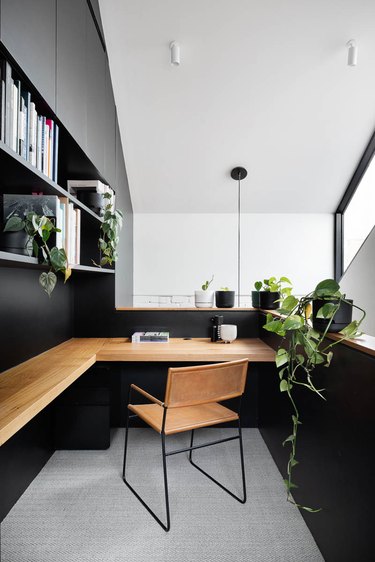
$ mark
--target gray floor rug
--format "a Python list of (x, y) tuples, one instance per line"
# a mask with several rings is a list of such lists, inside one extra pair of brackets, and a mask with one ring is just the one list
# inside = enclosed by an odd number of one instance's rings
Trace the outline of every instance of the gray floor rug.
[[(106, 451), (57, 451), (2, 523), (2, 562), (272, 562), (322, 562), (322, 557), (298, 510), (286, 502), (283, 481), (258, 431), (254, 429), (244, 429), (244, 442), (248, 500), (244, 506), (238, 503), (188, 463), (186, 453), (168, 457), (171, 512), (171, 532), (165, 533), (123, 483), (121, 477), (124, 430), (118, 429), (113, 432), (111, 447)], [(129, 481), (164, 518), (160, 448), (158, 435), (150, 429), (132, 429), (129, 447)], [(239, 495), (241, 490), (238, 450), (238, 440), (196, 451), (195, 457), (199, 464)], [(234, 433), (231, 429), (207, 429), (197, 432), (197, 440), (212, 440)], [(188, 444), (188, 434), (167, 438), (169, 448), (183, 447)]]

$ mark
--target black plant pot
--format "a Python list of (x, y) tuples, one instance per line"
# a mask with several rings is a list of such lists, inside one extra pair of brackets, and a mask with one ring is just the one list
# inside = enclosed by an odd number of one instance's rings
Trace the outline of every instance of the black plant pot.
[(105, 200), (102, 194), (85, 190), (77, 190), (77, 197), (79, 201), (80, 201), (96, 214), (100, 215), (105, 206)]
[(230, 308), (234, 307), (235, 295), (235, 291), (216, 291), (215, 293), (215, 297), (216, 307), (221, 308)]
[[(341, 302), (340, 307), (335, 314), (330, 325), (328, 332), (337, 333), (351, 323), (352, 319), (352, 307), (353, 301), (348, 299), (348, 302)], [(339, 300), (333, 298), (328, 300), (322, 299), (317, 299), (313, 301), (313, 328), (320, 333), (325, 331), (331, 319), (315, 318), (318, 312), (326, 303), (338, 304)]]
[(27, 233), (23, 230), (13, 232), (11, 231), (3, 232), (1, 227), (0, 238), (0, 249), (8, 252), (23, 255), (29, 255), (27, 248), (28, 237)]
[(258, 291), (253, 291), (251, 292), (252, 300), (252, 306), (255, 308), (260, 308), (260, 292)]
[(274, 302), (279, 300), (280, 298), (280, 292), (260, 291), (259, 294), (259, 298), (260, 308), (268, 310), (273, 310), (279, 308), (280, 304), (279, 302)]

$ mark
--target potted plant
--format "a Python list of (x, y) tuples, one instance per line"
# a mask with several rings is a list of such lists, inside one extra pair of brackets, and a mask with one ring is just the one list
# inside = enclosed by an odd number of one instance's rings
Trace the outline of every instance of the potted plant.
[(209, 282), (207, 279), (202, 285), (201, 290), (195, 290), (195, 306), (198, 308), (212, 308), (214, 301), (214, 291), (208, 290), (214, 278), (214, 274)]
[(254, 286), (256, 290), (252, 292), (253, 306), (262, 308), (268, 310), (273, 310), (278, 308), (280, 299), (288, 296), (291, 292), (291, 282), (287, 277), (283, 276), (278, 280), (274, 277), (255, 282)]
[(65, 283), (71, 274), (71, 270), (68, 266), (67, 257), (64, 249), (55, 247), (50, 248), (48, 244), (51, 234), (61, 231), (56, 228), (52, 219), (43, 215), (40, 216), (33, 212), (29, 212), (24, 218), (15, 215), (11, 216), (7, 221), (3, 232), (16, 232), (25, 231), (27, 239), (26, 245), (29, 255), (33, 254), (40, 262), (48, 267), (48, 272), (42, 272), (39, 277), (39, 282), (44, 291), (50, 296), (56, 286), (57, 278), (56, 273), (61, 272), (64, 276)]
[[(298, 428), (302, 422), (299, 410), (292, 390), (299, 386), (306, 388), (320, 398), (326, 400), (323, 394), (324, 389), (316, 388), (313, 379), (313, 371), (318, 364), (329, 368), (333, 355), (333, 347), (345, 339), (355, 338), (361, 335), (359, 327), (365, 316), (365, 311), (348, 300), (341, 294), (339, 285), (334, 279), (326, 279), (319, 283), (314, 291), (300, 298), (289, 294), (282, 302), (276, 317), (269, 312), (266, 317), (266, 322), (263, 328), (281, 337), (281, 344), (275, 356), (276, 365), (279, 370), (280, 391), (286, 393), (292, 405), (292, 417), (293, 425), (292, 432), (282, 444), (291, 446), (289, 458), (286, 471), (287, 475), (284, 481), (287, 489), (287, 500), (305, 510), (312, 512), (319, 511), (319, 509), (304, 506), (295, 502), (292, 497), (292, 491), (296, 486), (292, 479), (292, 473), (298, 462), (296, 455), (296, 444)], [(339, 331), (340, 336), (338, 340), (327, 342), (326, 337), (333, 322), (333, 318), (344, 303), (361, 311), (362, 315), (359, 321), (353, 321)], [(316, 317), (328, 321), (323, 332), (319, 333), (311, 323), (312, 308), (323, 299), (324, 304), (316, 311)], [(334, 304), (330, 302), (334, 298)]]
[(22, 226), (17, 230), (10, 230), (7, 227), (7, 223), (4, 224), (0, 234), (0, 249), (11, 253), (23, 255), (29, 255), (28, 247), (27, 247), (29, 238)]
[(216, 307), (221, 308), (230, 308), (234, 307), (235, 295), (235, 291), (230, 290), (228, 287), (223, 287), (219, 290), (215, 292), (215, 297)]
[(319, 332), (324, 332), (328, 328), (327, 332), (335, 333), (339, 332), (349, 324), (351, 323), (352, 319), (353, 301), (350, 299), (346, 299), (345, 296), (340, 293), (337, 295), (327, 296), (321, 295), (319, 292), (314, 294), (314, 299), (312, 305), (312, 318), (313, 328)]
[(100, 263), (98, 264), (93, 260), (94, 265), (101, 267), (105, 265), (111, 265), (118, 260), (117, 248), (119, 241), (119, 233), (122, 227), (123, 221), (123, 215), (122, 211), (113, 208), (112, 196), (109, 192), (101, 195), (106, 202), (104, 209), (103, 221), (100, 228), (101, 232), (98, 242), (98, 246), (100, 251)]

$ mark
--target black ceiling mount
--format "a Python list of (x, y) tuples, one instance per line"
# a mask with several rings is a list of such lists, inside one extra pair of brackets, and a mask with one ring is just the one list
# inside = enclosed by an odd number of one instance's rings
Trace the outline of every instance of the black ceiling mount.
[(245, 168), (241, 167), (236, 167), (232, 169), (231, 173), (231, 177), (235, 180), (243, 180), (247, 175), (247, 171)]

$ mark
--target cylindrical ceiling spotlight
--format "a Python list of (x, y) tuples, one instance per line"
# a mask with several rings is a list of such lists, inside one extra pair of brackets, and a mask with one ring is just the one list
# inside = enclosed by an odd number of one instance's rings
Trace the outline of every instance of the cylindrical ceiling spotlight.
[(347, 62), (348, 66), (356, 66), (357, 64), (358, 52), (358, 48), (355, 40), (353, 39), (352, 39), (347, 42), (346, 46), (348, 47), (348, 57)]
[(171, 64), (175, 66), (181, 65), (180, 64), (180, 45), (176, 41), (172, 41), (170, 44), (171, 56)]

